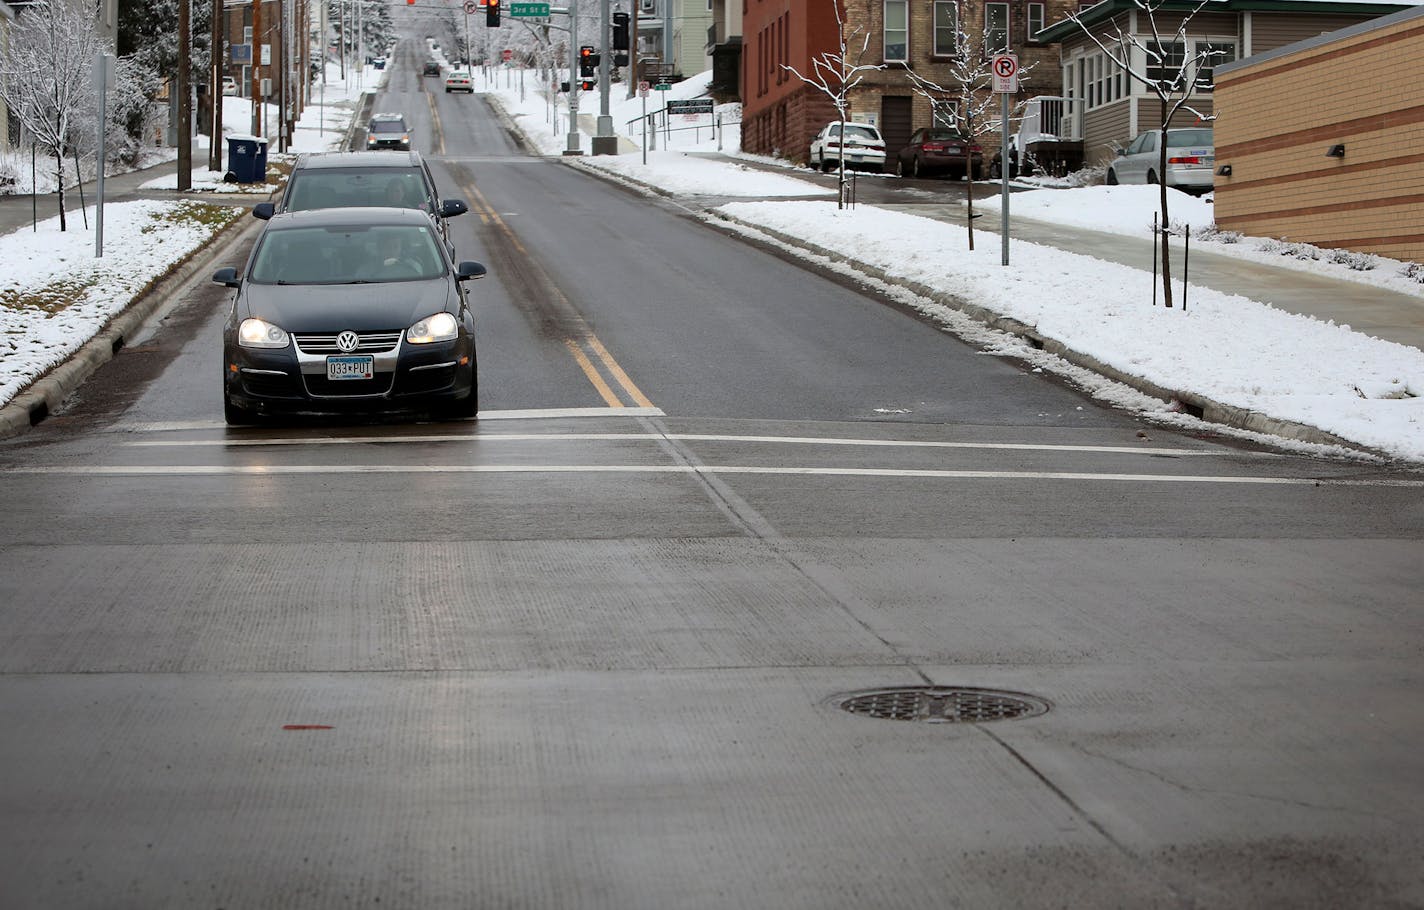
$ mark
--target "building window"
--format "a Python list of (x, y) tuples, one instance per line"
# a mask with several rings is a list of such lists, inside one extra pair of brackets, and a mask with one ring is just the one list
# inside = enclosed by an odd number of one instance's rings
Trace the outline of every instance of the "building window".
[(932, 126), (956, 129), (959, 125), (959, 106), (957, 101), (943, 100), (933, 100), (932, 105)]
[(1213, 40), (1195, 42), (1195, 56), (1198, 62), (1196, 67), (1195, 90), (1202, 92), (1212, 92), (1214, 87), (1213, 67), (1236, 60), (1237, 58), (1237, 45), (1235, 41), (1224, 41)]
[(986, 3), (985, 8), (984, 47), (985, 53), (994, 53), (1009, 50), (1009, 3)]
[(1184, 78), (1185, 48), (1182, 42), (1168, 42), (1158, 43), (1149, 41), (1146, 45), (1146, 56), (1144, 74), (1148, 81), (1158, 83), (1163, 89), (1171, 91), (1180, 89)]
[(908, 0), (884, 0), (884, 60), (888, 62), (908, 62)]
[(1045, 27), (1045, 3), (1031, 2), (1028, 6), (1026, 41), (1031, 42), (1038, 42), (1037, 33)]
[(936, 0), (933, 7), (934, 25), (934, 55), (947, 57), (959, 54), (959, 27), (957, 2), (953, 0)]

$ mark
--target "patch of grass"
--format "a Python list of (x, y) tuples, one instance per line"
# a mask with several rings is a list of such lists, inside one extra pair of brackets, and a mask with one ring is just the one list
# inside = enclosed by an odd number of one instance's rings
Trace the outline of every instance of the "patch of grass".
[(164, 212), (155, 213), (150, 216), (154, 223), (144, 226), (140, 231), (145, 234), (160, 230), (169, 225), (195, 225), (215, 229), (223, 227), (239, 216), (238, 210), (232, 207), (194, 201), (185, 201)]
[(38, 310), (52, 316), (83, 300), (88, 290), (98, 284), (99, 279), (96, 274), (84, 278), (66, 278), (57, 280), (41, 288), (20, 290), (11, 289), (0, 291), (0, 307), (19, 311)]

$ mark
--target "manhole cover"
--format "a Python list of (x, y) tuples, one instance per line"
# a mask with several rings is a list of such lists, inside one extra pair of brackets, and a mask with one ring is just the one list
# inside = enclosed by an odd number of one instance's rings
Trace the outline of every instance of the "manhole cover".
[(850, 713), (879, 718), (932, 723), (980, 723), (1036, 716), (1045, 713), (1049, 706), (1042, 700), (1018, 693), (972, 688), (926, 687), (904, 687), (863, 692), (837, 698), (840, 707)]

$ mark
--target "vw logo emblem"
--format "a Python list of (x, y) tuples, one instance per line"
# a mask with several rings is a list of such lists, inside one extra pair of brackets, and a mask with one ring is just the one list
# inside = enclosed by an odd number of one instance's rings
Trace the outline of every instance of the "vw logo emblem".
[(355, 332), (347, 330), (338, 334), (336, 338), (336, 345), (339, 350), (345, 353), (349, 353), (355, 351), (360, 345), (360, 338)]

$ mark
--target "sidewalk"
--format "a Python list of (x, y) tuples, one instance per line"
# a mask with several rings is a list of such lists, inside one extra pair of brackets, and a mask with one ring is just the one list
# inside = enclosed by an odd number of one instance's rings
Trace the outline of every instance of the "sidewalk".
[[(1190, 245), (1186, 273), (1188, 282), (1187, 305), (1191, 303), (1191, 286), (1201, 286), (1225, 293), (1237, 294), (1291, 312), (1349, 326), (1362, 333), (1424, 349), (1424, 299), (1364, 284), (1270, 265), (1213, 252), (1215, 244), (1202, 242)], [(1153, 244), (1149, 237), (1137, 238), (1038, 221), (1013, 215), (1012, 195), (1010, 199), (1010, 238), (1086, 255), (1146, 271), (1153, 269)], [(881, 205), (888, 209), (963, 225), (967, 221), (962, 205)], [(976, 222), (976, 232), (988, 235), (986, 242), (1000, 244), (1000, 215), (996, 207)], [(1172, 239), (1173, 277), (1179, 280), (1183, 275), (1181, 238)]]

